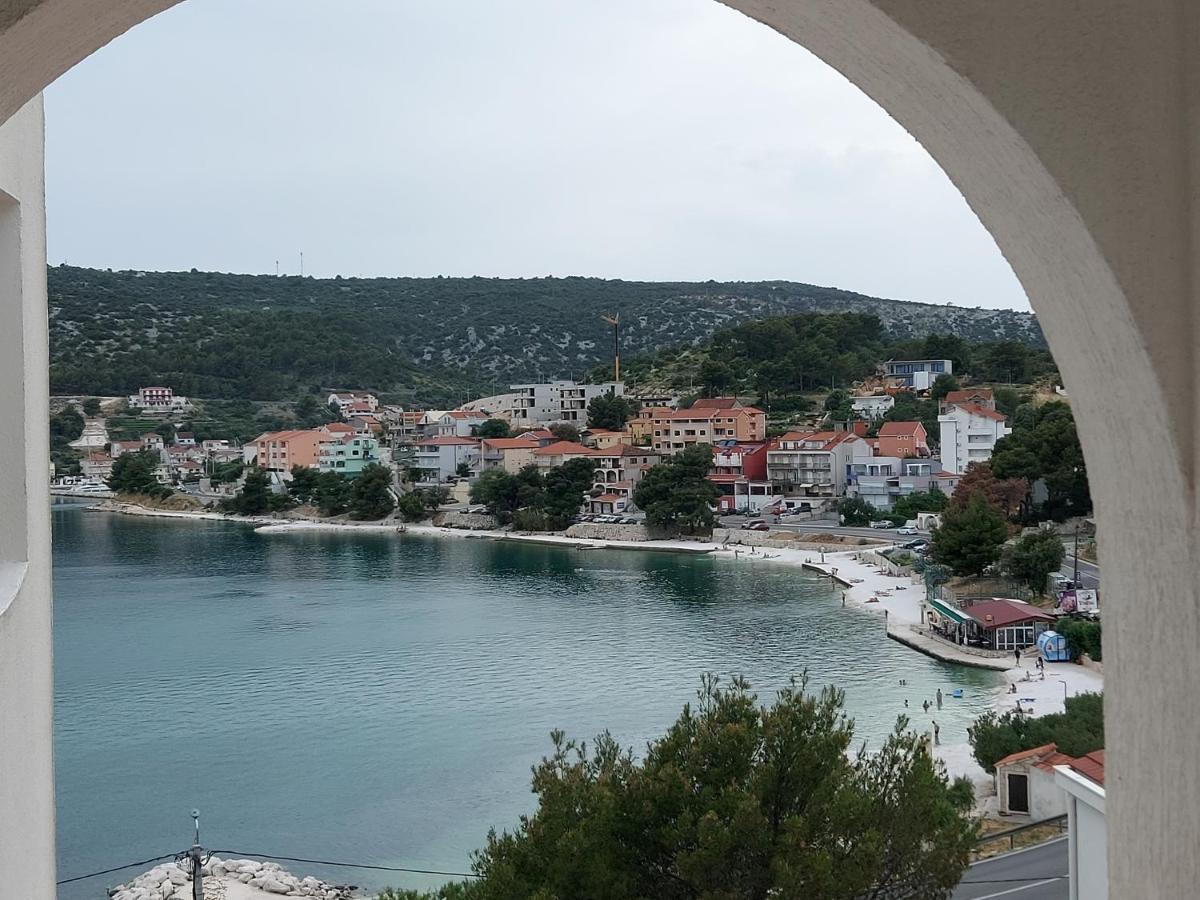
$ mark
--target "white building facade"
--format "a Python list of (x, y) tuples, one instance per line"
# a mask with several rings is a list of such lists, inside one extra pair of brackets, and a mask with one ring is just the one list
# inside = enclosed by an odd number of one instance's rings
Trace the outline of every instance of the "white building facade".
[(957, 404), (948, 407), (946, 412), (938, 416), (940, 428), (940, 451), (942, 466), (945, 471), (956, 474), (963, 474), (970, 463), (989, 461), (997, 441), (1012, 433), (1003, 414), (971, 404)]
[(587, 427), (587, 406), (595, 398), (612, 392), (617, 396), (624, 396), (625, 387), (623, 382), (606, 382), (598, 384), (581, 384), (568, 380), (556, 380), (547, 382), (511, 385), (509, 394), (500, 396), (510, 399), (511, 404), (504, 412), (503, 418), (507, 419), (514, 428), (527, 427), (558, 422), (569, 422), (580, 428)]

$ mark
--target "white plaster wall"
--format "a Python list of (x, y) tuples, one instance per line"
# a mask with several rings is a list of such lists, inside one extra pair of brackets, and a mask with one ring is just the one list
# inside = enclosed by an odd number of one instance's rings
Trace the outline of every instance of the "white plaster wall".
[(0, 423), (0, 452), (5, 463), (0, 468), (0, 784), (0, 894), (8, 898), (53, 899), (55, 882), (52, 735), (51, 603), (49, 489), (45, 459), (48, 449), (48, 391), (42, 105), (39, 95), (0, 127)]

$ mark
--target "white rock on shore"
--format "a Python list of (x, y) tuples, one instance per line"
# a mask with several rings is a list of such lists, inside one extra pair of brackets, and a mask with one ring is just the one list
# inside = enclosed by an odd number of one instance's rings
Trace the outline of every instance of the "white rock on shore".
[[(214, 856), (202, 868), (204, 875), (204, 892), (206, 900), (256, 900), (281, 896), (311, 898), (315, 900), (349, 900), (353, 889), (346, 886), (327, 884), (311, 876), (299, 878), (275, 863), (243, 859), (221, 859)], [(192, 876), (175, 862), (159, 865), (128, 882), (109, 891), (110, 900), (193, 900)]]

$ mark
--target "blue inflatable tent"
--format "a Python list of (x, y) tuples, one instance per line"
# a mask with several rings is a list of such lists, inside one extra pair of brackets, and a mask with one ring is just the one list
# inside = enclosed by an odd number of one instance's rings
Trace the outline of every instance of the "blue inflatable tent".
[(1070, 661), (1070, 654), (1065, 637), (1054, 631), (1045, 631), (1037, 638), (1037, 646), (1045, 660), (1051, 662)]

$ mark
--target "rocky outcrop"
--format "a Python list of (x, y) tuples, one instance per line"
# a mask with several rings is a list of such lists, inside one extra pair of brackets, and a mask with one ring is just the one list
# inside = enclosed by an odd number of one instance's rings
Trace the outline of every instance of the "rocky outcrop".
[[(263, 892), (263, 896), (305, 897), (314, 900), (350, 900), (353, 887), (327, 884), (311, 876), (299, 879), (275, 863), (241, 859), (222, 859), (213, 855), (203, 867), (205, 900), (220, 900), (226, 896), (226, 883), (239, 882)], [(174, 862), (159, 865), (129, 882), (109, 891), (110, 900), (192, 900), (193, 890), (191, 871)]]

